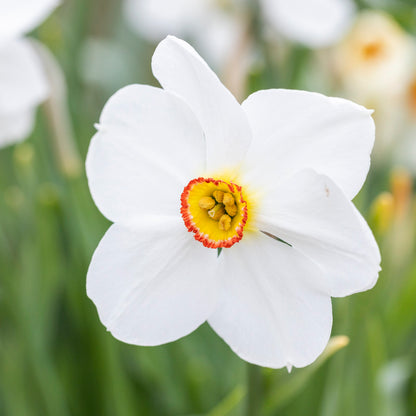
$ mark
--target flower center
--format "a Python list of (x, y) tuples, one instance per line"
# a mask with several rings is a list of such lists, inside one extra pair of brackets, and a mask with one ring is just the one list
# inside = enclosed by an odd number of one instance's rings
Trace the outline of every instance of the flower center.
[(241, 187), (231, 182), (209, 178), (198, 178), (190, 181), (182, 193), (181, 198), (181, 213), (185, 224), (189, 232), (193, 232), (196, 240), (202, 242), (205, 247), (214, 248), (227, 248), (240, 241), (243, 236), (243, 230), (247, 220), (247, 203), (244, 198)]
[(382, 42), (380, 41), (373, 41), (367, 43), (363, 45), (362, 52), (363, 56), (365, 60), (372, 60), (380, 57), (384, 52), (384, 46)]

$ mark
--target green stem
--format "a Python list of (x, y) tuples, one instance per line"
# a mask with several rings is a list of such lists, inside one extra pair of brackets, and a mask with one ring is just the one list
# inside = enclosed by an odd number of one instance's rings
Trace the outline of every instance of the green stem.
[(78, 177), (82, 171), (82, 162), (75, 142), (71, 118), (69, 112), (67, 100), (67, 90), (65, 77), (61, 68), (51, 53), (42, 45), (35, 41), (31, 41), (42, 63), (46, 75), (50, 85), (50, 94), (48, 99), (43, 105), (47, 118), (48, 124), (52, 134), (54, 149), (59, 167), (66, 176), (72, 178)]
[(261, 367), (251, 364), (247, 364), (247, 382), (248, 386), (247, 393), (247, 416), (259, 416), (260, 414), (261, 405), (263, 389)]

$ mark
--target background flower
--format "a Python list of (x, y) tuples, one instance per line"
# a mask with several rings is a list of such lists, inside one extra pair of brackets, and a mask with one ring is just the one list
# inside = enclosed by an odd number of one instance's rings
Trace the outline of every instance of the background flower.
[(409, 116), (411, 112), (410, 99), (411, 85), (416, 66), (416, 44), (410, 35), (391, 17), (384, 12), (367, 10), (360, 13), (357, 17), (351, 30), (339, 44), (335, 46), (331, 52), (331, 61), (334, 71), (340, 82), (340, 91), (343, 95), (376, 110), (374, 116), (377, 124), (378, 138), (375, 149), (375, 159), (377, 163), (395, 153), (394, 146), (399, 144), (401, 127), (410, 121)]
[(254, 23), (250, 21), (251, 3), (246, 0), (204, 0), (196, 2), (191, 0), (174, 0), (167, 2), (163, 0), (125, 0), (125, 16), (131, 27), (146, 39), (157, 42), (170, 34), (191, 40), (197, 48), (204, 52), (210, 62), (222, 70), (228, 62), (229, 55), (233, 54), (247, 31), (253, 30), (252, 26), (260, 25), (262, 31), (266, 26), (273, 29), (271, 40), (280, 34), (289, 39), (312, 48), (324, 47), (333, 44), (341, 38), (350, 26), (355, 12), (355, 6), (351, 0), (296, 0), (292, 1), (280, 0), (260, 0), (258, 6), (262, 21)]
[(333, 55), (335, 69), (348, 95), (364, 103), (373, 104), (383, 100), (391, 99), (402, 93), (409, 81), (412, 71), (412, 61), (416, 49), (409, 35), (388, 15), (380, 12), (366, 11), (358, 15), (353, 27), (347, 35), (334, 50)]
[(265, 19), (275, 30), (288, 38), (312, 48), (324, 47), (332, 44), (339, 40), (346, 32), (350, 26), (355, 13), (355, 6), (353, 2), (349, 0), (293, 0), (289, 1), (285, 0), (261, 0)]
[(57, 6), (60, 2), (60, 0), (40, 0), (35, 2), (28, 0), (16, 0), (12, 2), (2, 2), (1, 7), (1, 21), (0, 38), (2, 41), (9, 40), (19, 37), (29, 32), (42, 23)]
[(36, 108), (48, 95), (48, 84), (40, 60), (30, 42), (20, 36), (30, 31), (44, 20), (58, 4), (58, 0), (46, 0), (34, 1), (19, 0), (10, 2), (1, 2), (0, 7), (0, 64), (0, 147), (22, 140), (28, 136), (33, 127)]
[(228, 0), (224, 1), (210, 0), (193, 1), (189, 0), (174, 0), (167, 2), (163, 0), (125, 0), (125, 17), (132, 28), (145, 38), (157, 43), (166, 36), (170, 34), (192, 40), (200, 49), (204, 51), (208, 58), (213, 64), (222, 69), (227, 62), (229, 56), (237, 46), (238, 41), (245, 29), (244, 15), (245, 11), (245, 0)]

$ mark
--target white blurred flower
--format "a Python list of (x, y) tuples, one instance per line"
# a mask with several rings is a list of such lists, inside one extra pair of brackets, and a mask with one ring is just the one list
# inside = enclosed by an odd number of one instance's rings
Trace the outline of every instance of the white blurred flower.
[[(197, 45), (201, 47), (211, 61), (217, 64), (222, 63), (235, 46), (243, 27), (242, 16), (249, 13), (248, 2), (244, 0), (172, 0), (168, 2), (164, 0), (125, 0), (125, 6), (126, 16), (132, 27), (143, 36), (154, 41), (158, 41), (168, 34), (172, 34), (193, 39)], [(355, 12), (353, 0), (260, 0), (260, 5), (264, 19), (274, 30), (295, 41), (314, 48), (327, 46), (339, 40), (349, 27)]]
[(0, 8), (1, 12), (0, 17), (0, 42), (16, 38), (29, 32), (42, 23), (57, 6), (60, 2), (60, 0), (11, 0), (0, 0)]
[(335, 47), (331, 53), (332, 63), (335, 73), (339, 80), (343, 95), (375, 110), (374, 116), (377, 127), (377, 140), (373, 155), (378, 163), (390, 158), (403, 134), (403, 126), (407, 124), (409, 97), (409, 92), (416, 48), (412, 39), (388, 14), (377, 11), (363, 11), (357, 18), (351, 30), (341, 43)]
[[(302, 91), (268, 90), (255, 92), (240, 106), (198, 54), (185, 42), (170, 36), (159, 44), (153, 57), (152, 68), (163, 89), (133, 84), (118, 91), (105, 106), (89, 149), (86, 166), (91, 193), (101, 212), (114, 223), (103, 238), (93, 256), (87, 276), (87, 293), (97, 307), (101, 321), (117, 339), (136, 345), (157, 345), (175, 340), (193, 331), (206, 320), (240, 357), (252, 363), (275, 368), (308, 365), (322, 352), (329, 338), (332, 323), (331, 296), (344, 296), (371, 288), (377, 280), (380, 258), (378, 247), (369, 228), (351, 201), (361, 187), (367, 174), (374, 137), (374, 125), (368, 110), (349, 101)], [(221, 254), (211, 248), (222, 248)]]
[(25, 33), (30, 31), (39, 24), (58, 4), (58, 0), (15, 0), (11, 1), (5, 0), (0, 0), (0, 147), (16, 142), (25, 138), (32, 131), (35, 112), (37, 105), (43, 101), (48, 95), (48, 85), (39, 60), (29, 40), (20, 37)]
[(355, 7), (352, 0), (260, 0), (260, 3), (263, 7), (264, 16), (273, 28), (288, 38), (310, 47), (315, 48), (328, 46), (339, 40), (349, 28), (355, 13)]
[(386, 98), (401, 95), (409, 82), (411, 65), (413, 58), (414, 47), (409, 36), (403, 30), (388, 14), (374, 11), (365, 11), (358, 16), (352, 30), (334, 50), (333, 57), (335, 69), (347, 94), (362, 103), (372, 103)]
[(131, 27), (142, 36), (154, 42), (158, 42), (169, 34), (190, 39), (204, 52), (210, 62), (220, 68), (224, 65), (244, 30), (244, 24), (242, 16), (242, 7), (244, 0), (147, 0), (125, 0), (124, 7), (125, 15)]

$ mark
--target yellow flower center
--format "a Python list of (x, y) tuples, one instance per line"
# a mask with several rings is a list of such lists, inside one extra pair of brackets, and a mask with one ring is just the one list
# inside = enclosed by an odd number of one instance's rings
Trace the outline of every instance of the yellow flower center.
[(376, 41), (369, 42), (364, 44), (362, 48), (362, 53), (365, 60), (373, 60), (378, 58), (384, 54), (384, 52), (385, 46), (382, 41), (380, 41), (374, 40)]
[(248, 212), (247, 207), (247, 203), (243, 196), (242, 188), (234, 183), (210, 178), (198, 178), (190, 181), (184, 190), (181, 196), (181, 213), (188, 231), (193, 232), (196, 240), (202, 242), (204, 246), (211, 248), (227, 248), (240, 241), (243, 236), (243, 229), (247, 222)]

